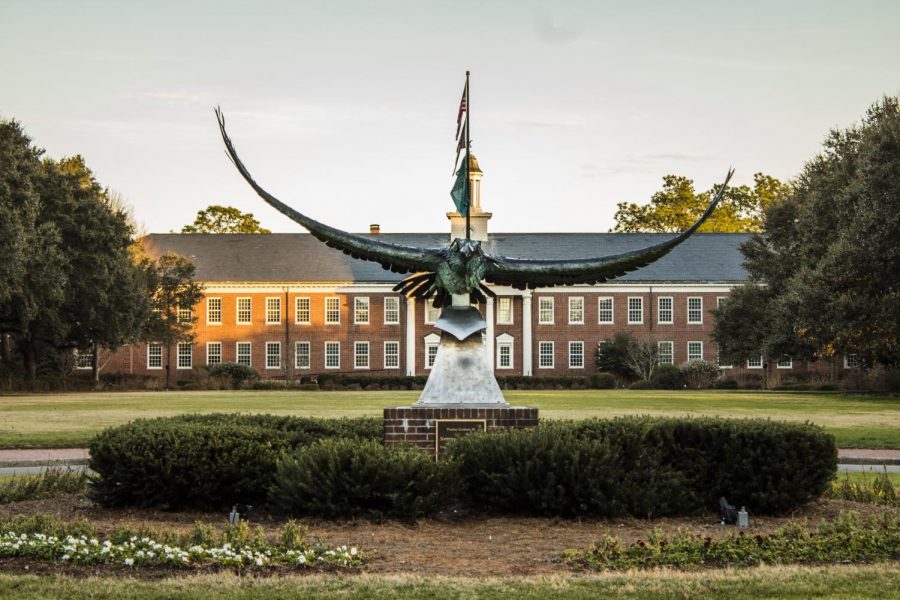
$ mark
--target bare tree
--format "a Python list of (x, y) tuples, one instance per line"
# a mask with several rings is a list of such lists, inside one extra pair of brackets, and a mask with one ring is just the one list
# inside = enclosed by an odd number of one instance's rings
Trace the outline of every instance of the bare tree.
[(658, 364), (658, 346), (655, 340), (647, 338), (634, 340), (628, 347), (627, 358), (628, 367), (643, 380), (650, 380)]

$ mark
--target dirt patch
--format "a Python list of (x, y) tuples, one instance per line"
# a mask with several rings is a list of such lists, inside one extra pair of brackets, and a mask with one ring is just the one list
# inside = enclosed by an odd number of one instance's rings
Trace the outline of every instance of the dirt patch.
[[(392, 521), (381, 523), (362, 521), (334, 522), (304, 519), (312, 538), (328, 545), (356, 545), (371, 557), (367, 571), (378, 573), (404, 573), (426, 575), (536, 575), (568, 571), (557, 559), (562, 551), (569, 548), (584, 548), (605, 535), (613, 535), (628, 543), (644, 538), (654, 528), (670, 533), (685, 530), (706, 536), (719, 537), (737, 531), (735, 527), (720, 525), (715, 515), (688, 518), (581, 520), (498, 517), (465, 518), (450, 514), (410, 523)], [(82, 496), (69, 496), (56, 499), (14, 503), (0, 506), (1, 516), (44, 514), (65, 520), (82, 517), (91, 520), (101, 533), (125, 524), (145, 524), (156, 529), (187, 530), (197, 521), (219, 525), (225, 522), (225, 514), (197, 512), (170, 513), (148, 510), (104, 509), (93, 504)], [(779, 517), (751, 517), (750, 533), (769, 532), (792, 519), (807, 518), (812, 525), (851, 510), (863, 517), (888, 512), (900, 516), (900, 510), (839, 500), (819, 500), (792, 514)], [(42, 562), (0, 561), (0, 569), (35, 572), (60, 572), (60, 567)], [(253, 522), (274, 533), (282, 526), (283, 520), (263, 514)], [(64, 572), (81, 572), (78, 567), (66, 566)], [(95, 567), (85, 571), (89, 574), (99, 569)]]

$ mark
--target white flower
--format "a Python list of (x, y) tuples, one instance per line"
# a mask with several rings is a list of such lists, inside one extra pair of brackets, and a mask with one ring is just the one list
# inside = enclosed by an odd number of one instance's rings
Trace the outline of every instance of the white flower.
[(66, 561), (70, 559), (70, 557), (68, 554), (64, 554), (61, 558), (61, 560)]
[(302, 555), (301, 554), (298, 558), (297, 562), (300, 564), (305, 564), (306, 562), (306, 557)]
[(261, 557), (257, 557), (259, 558), (256, 558), (255, 562), (257, 566), (263, 566), (264, 562), (263, 558)]
[(356, 547), (351, 547), (350, 552), (351, 556), (356, 556), (358, 552)]
[(126, 558), (124, 561), (125, 565), (128, 566), (133, 566), (134, 562), (134, 559), (132, 558)]

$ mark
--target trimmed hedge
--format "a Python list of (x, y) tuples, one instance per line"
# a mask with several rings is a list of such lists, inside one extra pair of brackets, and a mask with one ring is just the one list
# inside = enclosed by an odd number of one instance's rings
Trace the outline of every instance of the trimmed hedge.
[(363, 516), (380, 519), (387, 517), (413, 519), (436, 510), (449, 483), (446, 469), (421, 451), (405, 446), (384, 447), (380, 442), (345, 439), (324, 439), (284, 457), (278, 462), (276, 477), (269, 495), (272, 508), (285, 514), (312, 515), (329, 518)]
[(725, 495), (732, 504), (745, 505), (757, 514), (785, 512), (824, 494), (837, 468), (837, 451), (834, 438), (816, 426), (759, 420), (665, 419), (626, 417), (609, 420), (543, 423), (539, 431), (508, 431), (466, 436), (451, 445), (451, 455), (458, 466), (462, 492), (472, 503), (495, 511), (566, 516), (616, 516), (622, 514), (645, 516), (692, 514), (716, 509), (718, 498)]
[(258, 504), (264, 501), (275, 474), (279, 454), (328, 437), (343, 437), (364, 440), (381, 439), (383, 422), (379, 418), (319, 419), (265, 415), (209, 414), (137, 420), (123, 426), (108, 429), (99, 434), (90, 444), (90, 469), (96, 473), (90, 484), (90, 496), (104, 506), (135, 506), (171, 509), (186, 507), (214, 510), (226, 508), (236, 503)]

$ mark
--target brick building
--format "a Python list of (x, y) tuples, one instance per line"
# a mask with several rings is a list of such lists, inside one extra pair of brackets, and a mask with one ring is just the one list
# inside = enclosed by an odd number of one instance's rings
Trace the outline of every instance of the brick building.
[[(152, 252), (176, 252), (190, 258), (196, 266), (196, 278), (203, 286), (205, 297), (193, 310), (196, 339), (173, 350), (170, 363), (175, 380), (208, 363), (237, 362), (255, 367), (263, 379), (283, 379), (332, 372), (395, 375), (427, 375), (440, 336), (433, 324), (439, 314), (427, 304), (403, 297), (390, 289), (404, 276), (382, 269), (378, 264), (357, 260), (326, 246), (307, 233), (289, 234), (150, 234), (144, 242)], [(606, 284), (523, 290), (493, 286), (498, 297), (479, 307), (489, 324), (484, 336), (485, 354), (497, 375), (589, 374), (596, 371), (595, 351), (599, 343), (622, 330), (658, 341), (662, 362), (678, 364), (690, 359), (716, 360), (716, 348), (710, 337), (713, 323), (710, 310), (747, 277), (739, 249), (747, 234), (696, 234), (657, 262)], [(558, 259), (614, 254), (649, 246), (669, 238), (670, 234), (568, 233), (487, 233), (491, 213), (482, 211), (480, 193), (481, 170), (475, 160), (471, 165), (473, 198), (472, 237), (483, 241), (486, 252), (507, 256)], [(106, 370), (140, 374), (165, 374), (166, 350), (151, 342), (121, 349)], [(442, 247), (452, 239), (449, 234), (382, 233), (373, 225), (369, 235), (404, 245)], [(453, 237), (464, 237), (464, 218), (448, 212)], [(763, 368), (761, 359), (741, 368)], [(788, 360), (777, 366), (793, 368)]]

